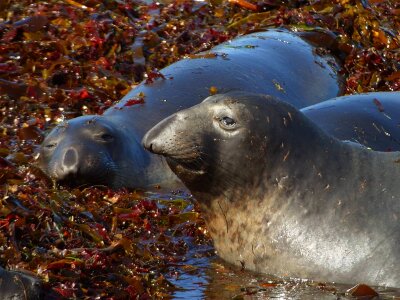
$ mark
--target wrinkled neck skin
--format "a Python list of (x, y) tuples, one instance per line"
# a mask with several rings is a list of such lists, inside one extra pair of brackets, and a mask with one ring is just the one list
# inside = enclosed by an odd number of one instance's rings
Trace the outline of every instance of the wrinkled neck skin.
[(154, 155), (144, 150), (141, 141), (142, 137), (140, 131), (133, 129), (139, 125), (131, 118), (123, 118), (123, 114), (110, 114), (106, 116), (121, 132), (125, 138), (124, 149), (120, 149), (119, 157), (124, 157), (124, 159), (119, 160), (119, 169), (117, 178), (114, 181), (113, 188), (127, 187), (142, 188), (152, 188), (158, 186), (168, 189), (182, 186), (182, 184), (173, 172), (169, 168), (163, 157)]
[(400, 286), (398, 257), (399, 256), (400, 224), (393, 219), (400, 217), (393, 212), (400, 212), (397, 184), (400, 173), (398, 164), (394, 162), (400, 157), (398, 153), (378, 155), (371, 151), (349, 144), (339, 142), (317, 130), (306, 138), (293, 134), (292, 148), (288, 149), (283, 136), (281, 149), (274, 149), (274, 161), (267, 161), (261, 168), (259, 163), (252, 165), (244, 161), (242, 167), (252, 171), (253, 177), (249, 176), (242, 178), (236, 176), (237, 181), (220, 181), (227, 174), (220, 174), (217, 178), (218, 188), (212, 185), (207, 191), (194, 185), (188, 186), (200, 204), (217, 252), (223, 258), (229, 262), (251, 270), (283, 276), (351, 283), (363, 282), (374, 285)]

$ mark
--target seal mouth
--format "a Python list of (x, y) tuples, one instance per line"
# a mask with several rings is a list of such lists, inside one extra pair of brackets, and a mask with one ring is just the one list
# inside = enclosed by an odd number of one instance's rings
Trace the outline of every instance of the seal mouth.
[(203, 175), (207, 172), (204, 170), (204, 166), (202, 166), (197, 160), (191, 161), (185, 161), (180, 159), (176, 159), (172, 157), (167, 157), (166, 159), (168, 164), (173, 171), (179, 173), (189, 173), (195, 175)]
[(69, 172), (61, 174), (56, 174), (52, 177), (59, 186), (74, 188), (82, 188), (94, 186), (104, 186), (113, 187), (116, 173), (115, 166), (112, 164), (108, 164), (103, 168), (99, 168), (83, 169), (79, 168), (73, 172)]
[(77, 174), (75, 175), (69, 175), (61, 179), (56, 180), (57, 185), (65, 187), (74, 188), (81, 188), (95, 186), (110, 186), (110, 183), (108, 183), (106, 178), (100, 177), (83, 179)]

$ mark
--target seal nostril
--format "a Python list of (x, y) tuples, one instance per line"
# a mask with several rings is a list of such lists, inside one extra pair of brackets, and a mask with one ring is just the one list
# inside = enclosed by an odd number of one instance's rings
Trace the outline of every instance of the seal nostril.
[(64, 161), (63, 161), (65, 166), (70, 167), (76, 164), (77, 160), (77, 158), (76, 151), (73, 149), (68, 149), (65, 154), (64, 157)]

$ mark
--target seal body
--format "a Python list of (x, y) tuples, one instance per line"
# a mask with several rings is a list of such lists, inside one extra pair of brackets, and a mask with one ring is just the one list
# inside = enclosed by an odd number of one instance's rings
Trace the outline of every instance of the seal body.
[(373, 285), (400, 286), (400, 227), (399, 152), (377, 152), (355, 144), (342, 142), (327, 134), (291, 105), (276, 100), (272, 97), (246, 93), (228, 93), (207, 98), (203, 103), (177, 113), (159, 123), (144, 136), (143, 143), (148, 150), (166, 157), (168, 164), (198, 200), (218, 254), (228, 262), (256, 271), (285, 276), (350, 283), (362, 282)]
[(400, 151), (400, 92), (376, 92), (372, 93), (359, 94), (339, 97), (326, 101), (301, 109), (301, 112), (316, 123), (320, 127), (330, 134), (341, 140), (347, 140), (359, 143), (374, 150), (381, 151)]
[(23, 299), (36, 300), (43, 299), (45, 294), (40, 280), (33, 275), (26, 272), (20, 271), (9, 271), (4, 269), (0, 267), (0, 299)]
[(283, 30), (276, 29), (246, 35), (220, 45), (207, 52), (177, 62), (160, 71), (163, 77), (149, 83), (143, 82), (131, 91), (118, 103), (109, 109), (101, 116), (86, 116), (67, 121), (54, 129), (46, 138), (41, 147), (38, 164), (45, 172), (58, 181), (70, 182), (78, 184), (105, 184), (115, 188), (122, 187), (141, 187), (158, 183), (172, 183), (176, 178), (163, 161), (145, 152), (139, 145), (144, 133), (162, 119), (181, 109), (190, 107), (210, 95), (210, 91), (226, 92), (232, 90), (239, 90), (270, 94), (288, 102), (299, 108), (314, 104), (320, 101), (337, 96), (341, 91), (341, 82), (337, 73), (338, 65), (333, 56), (317, 54), (317, 48), (294, 33)]

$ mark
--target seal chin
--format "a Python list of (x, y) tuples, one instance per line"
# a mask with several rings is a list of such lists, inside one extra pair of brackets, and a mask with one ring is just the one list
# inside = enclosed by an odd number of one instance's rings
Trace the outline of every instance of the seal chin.
[(110, 184), (105, 177), (103, 180), (98, 180), (91, 182), (90, 182), (86, 180), (80, 180), (78, 176), (74, 177), (69, 177), (62, 180), (58, 180), (57, 183), (58, 185), (71, 188), (81, 188), (93, 186), (107, 186), (113, 188), (113, 185), (110, 185)]
[[(90, 154), (85, 156), (80, 155), (85, 159), (77, 159), (72, 167), (65, 164), (65, 160), (60, 162), (59, 160), (49, 162), (50, 173), (55, 182), (59, 185), (75, 188), (76, 187), (99, 186), (109, 186), (113, 188), (115, 179), (117, 177), (119, 168), (112, 158), (107, 155), (100, 155), (98, 154), (94, 155)], [(80, 153), (85, 153), (81, 149)]]
[(106, 174), (88, 176), (87, 174), (79, 174), (81, 173), (73, 174), (69, 174), (61, 178), (56, 179), (57, 184), (61, 186), (64, 186), (74, 188), (78, 187), (99, 186), (109, 186), (113, 187), (112, 180), (115, 176), (110, 172)]

